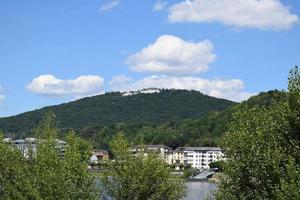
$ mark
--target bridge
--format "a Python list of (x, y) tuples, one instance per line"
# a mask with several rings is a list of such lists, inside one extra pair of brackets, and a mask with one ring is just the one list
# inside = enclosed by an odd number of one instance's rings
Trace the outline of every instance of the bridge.
[(193, 177), (193, 179), (197, 179), (201, 180), (202, 179), (206, 179), (214, 174), (214, 171), (210, 169), (208, 169), (203, 171), (197, 175)]

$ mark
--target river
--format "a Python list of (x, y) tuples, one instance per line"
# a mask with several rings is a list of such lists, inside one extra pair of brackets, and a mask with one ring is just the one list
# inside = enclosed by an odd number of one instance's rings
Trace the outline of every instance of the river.
[(187, 196), (183, 199), (186, 200), (204, 200), (207, 196), (208, 195), (212, 192), (216, 190), (216, 185), (212, 183), (206, 182), (187, 182)]
[[(215, 184), (207, 182), (187, 182), (187, 194), (185, 198), (182, 200), (205, 200), (206, 196), (212, 193), (211, 192), (215, 191), (217, 188)], [(107, 198), (109, 199), (111, 200), (111, 198)], [(102, 199), (101, 197), (100, 200)]]

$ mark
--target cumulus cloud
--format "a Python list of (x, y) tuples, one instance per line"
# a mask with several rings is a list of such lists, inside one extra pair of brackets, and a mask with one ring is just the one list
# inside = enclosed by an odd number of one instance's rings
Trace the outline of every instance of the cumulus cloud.
[(170, 7), (169, 10), (168, 20), (173, 23), (178, 22), (192, 22), (196, 23), (207, 22), (219, 22), (232, 27), (239, 28), (255, 28), (267, 30), (267, 29), (276, 30), (282, 30), (291, 28), (298, 20), (298, 16), (289, 12), (289, 7), (284, 5), (278, 0), (185, 0)]
[(43, 95), (56, 96), (67, 96), (69, 95), (74, 96), (78, 96), (82, 97), (84, 96), (88, 96), (101, 93), (104, 84), (104, 80), (102, 77), (95, 75), (80, 76), (75, 79), (65, 80), (59, 79), (52, 75), (42, 75), (33, 79), (31, 83), (27, 86), (27, 90), (31, 91), (31, 92)]
[(140, 51), (128, 57), (126, 62), (130, 67), (131, 70), (139, 72), (150, 72), (166, 74), (175, 74), (179, 75), (188, 74), (193, 74), (207, 71), (209, 65), (216, 60), (216, 56), (213, 52), (214, 47), (212, 43), (208, 40), (197, 42), (185, 41), (178, 37), (170, 35), (161, 35), (155, 42), (144, 48)]
[(123, 77), (122, 80), (126, 80), (124, 82), (112, 81), (114, 80), (118, 80), (118, 77), (115, 77), (110, 83), (112, 90), (119, 91), (124, 91), (139, 90), (145, 88), (151, 88), (153, 87), (158, 88), (175, 89), (179, 89), (196, 90), (208, 95), (220, 98), (223, 98), (238, 102), (248, 99), (251, 96), (255, 94), (253, 93), (243, 92), (244, 86), (244, 82), (239, 79), (230, 79), (226, 80), (218, 79), (211, 79), (213, 80), (198, 78), (200, 77), (186, 76), (180, 77), (174, 76), (158, 75), (160, 76), (154, 75), (135, 81), (134, 81), (128, 77)]
[(154, 11), (160, 11), (164, 10), (167, 5), (167, 2), (166, 1), (158, 0), (155, 4), (153, 8)]
[(118, 6), (119, 5), (119, 1), (115, 0), (113, 0), (113, 1), (105, 3), (106, 4), (103, 4), (99, 10), (101, 12), (109, 11)]

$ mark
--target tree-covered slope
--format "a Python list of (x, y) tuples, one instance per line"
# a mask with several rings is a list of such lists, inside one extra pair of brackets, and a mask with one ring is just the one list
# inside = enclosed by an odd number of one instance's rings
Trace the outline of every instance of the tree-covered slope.
[(277, 102), (287, 102), (287, 95), (285, 92), (276, 90), (266, 92), (262, 92), (246, 101), (221, 111), (211, 112), (205, 116), (193, 119), (187, 119), (175, 121), (170, 121), (159, 124), (124, 123), (119, 123), (110, 125), (98, 126), (88, 126), (76, 131), (83, 137), (91, 141), (96, 148), (107, 148), (107, 145), (116, 133), (121, 132), (126, 135), (127, 139), (132, 143), (137, 144), (143, 143), (144, 144), (164, 144), (173, 148), (180, 146), (216, 146), (232, 121), (234, 112), (242, 107), (252, 108), (257, 107), (261, 108), (264, 107), (266, 108)]
[(252, 107), (259, 106), (259, 107), (263, 106), (268, 107), (277, 102), (286, 102), (288, 101), (288, 97), (286, 92), (277, 90), (269, 90), (271, 91), (263, 92), (262, 92), (257, 95), (250, 97), (248, 100), (243, 102), (242, 104), (245, 105)]
[(19, 115), (0, 119), (0, 129), (5, 133), (13, 133), (20, 135), (30, 133), (47, 111), (51, 110), (56, 114), (58, 127), (62, 129), (72, 128), (77, 129), (82, 129), (87, 127), (116, 124), (117, 123), (137, 123), (160, 124), (169, 121), (179, 121), (185, 119), (190, 119), (202, 117), (213, 111), (221, 111), (236, 104), (227, 100), (211, 97), (196, 91), (178, 90), (161, 90), (160, 93), (155, 93), (147, 94), (141, 93), (129, 96), (122, 96), (121, 93), (115, 92), (82, 99), (76, 101), (55, 106), (51, 106), (41, 109), (25, 113)]

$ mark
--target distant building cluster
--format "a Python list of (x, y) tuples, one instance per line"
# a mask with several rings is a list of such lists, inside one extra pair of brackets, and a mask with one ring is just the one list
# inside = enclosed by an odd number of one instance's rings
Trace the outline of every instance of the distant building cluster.
[(160, 93), (161, 90), (157, 88), (146, 88), (148, 89), (144, 89), (136, 91), (130, 91), (124, 92), (123, 91), (122, 96), (130, 96), (138, 94), (142, 94), (140, 93), (144, 94), (159, 93)]
[[(4, 142), (10, 143), (20, 150), (21, 153), (27, 158), (30, 154), (31, 152), (34, 156), (35, 155), (37, 148), (38, 144), (37, 143), (37, 139), (35, 138), (30, 138), (13, 140), (10, 138), (6, 138), (5, 137)], [(66, 142), (61, 140), (56, 140), (57, 148), (59, 149), (59, 153), (61, 157), (62, 155), (63, 157), (66, 144)]]
[[(167, 164), (172, 165), (189, 165), (193, 168), (201, 170), (209, 169), (209, 163), (224, 160), (224, 155), (222, 149), (218, 147), (179, 147), (173, 151), (170, 147), (163, 145), (137, 145), (132, 148), (132, 154), (138, 154), (143, 153), (144, 156), (146, 156), (150, 153), (157, 153)], [(33, 138), (29, 138), (23, 139), (13, 140), (9, 138), (5, 138), (4, 141), (12, 144), (16, 146), (24, 156), (24, 157), (28, 157), (31, 153), (35, 154), (38, 147), (37, 139)], [(90, 163), (97, 164), (103, 161), (109, 160), (109, 153), (105, 150), (92, 149)], [(64, 141), (60, 140), (56, 140), (57, 146), (59, 150), (60, 156), (64, 156), (65, 146), (68, 144)]]
[(157, 154), (168, 163), (166, 164), (173, 165), (189, 165), (194, 168), (200, 170), (209, 169), (209, 163), (219, 161), (224, 159), (224, 155), (222, 149), (218, 147), (179, 147), (173, 151), (172, 148), (168, 147), (164, 145), (138, 145), (133, 148), (132, 151), (135, 154), (142, 153), (146, 156), (151, 152), (159, 153)]

